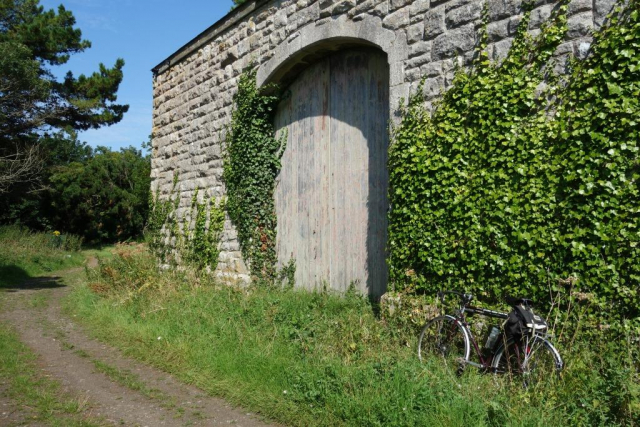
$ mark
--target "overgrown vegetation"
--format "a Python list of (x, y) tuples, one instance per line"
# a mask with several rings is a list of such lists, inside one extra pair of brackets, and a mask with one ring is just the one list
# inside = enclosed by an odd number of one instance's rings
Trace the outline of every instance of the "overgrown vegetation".
[(519, 382), (469, 369), (460, 377), (436, 358), (421, 366), (415, 354), (416, 330), (396, 321), (395, 317), (379, 320), (368, 300), (352, 293), (345, 295), (258, 286), (239, 288), (216, 284), (208, 275), (176, 271), (159, 272), (153, 256), (137, 246), (132, 248), (121, 247), (114, 261), (101, 264), (89, 277), (90, 287), (76, 288), (68, 307), (99, 337), (120, 347), (129, 355), (159, 367), (216, 395), (290, 425), (432, 426), (491, 425), (499, 426), (636, 425), (640, 420), (640, 386), (637, 367), (630, 354), (620, 350), (619, 343), (604, 339), (585, 342), (571, 325), (558, 345), (567, 365), (561, 379), (534, 390), (524, 390)]
[(225, 154), (223, 178), (228, 196), (227, 211), (237, 230), (243, 256), (248, 263), (252, 273), (256, 279), (271, 282), (277, 277), (275, 244), (277, 220), (274, 201), (275, 181), (281, 166), (280, 162), (285, 148), (285, 135), (276, 137), (273, 122), (276, 106), (280, 99), (279, 95), (269, 93), (278, 90), (273, 84), (259, 89), (256, 82), (257, 69), (253, 68), (244, 72), (239, 79), (238, 90), (234, 97), (235, 108), (225, 146)]
[(82, 241), (79, 237), (72, 235), (65, 235), (58, 233), (42, 233), (32, 232), (13, 226), (0, 226), (0, 288), (14, 285), (25, 279), (65, 268), (81, 265), (85, 257), (78, 252)]
[[(529, 13), (525, 14), (508, 57), (500, 64), (488, 61), (484, 32), (472, 70), (458, 70), (452, 85), (430, 115), (425, 111), (419, 93), (410, 99), (400, 126), (396, 129), (390, 159), (390, 274), (396, 290), (410, 289), (433, 294), (441, 288), (466, 289), (488, 301), (499, 302), (503, 294), (526, 295), (542, 302), (557, 294), (569, 300), (576, 295), (589, 307), (590, 329), (610, 323), (621, 331), (640, 327), (640, 209), (640, 162), (638, 156), (640, 129), (640, 2), (630, 0), (624, 10), (618, 9), (605, 29), (596, 34), (587, 60), (573, 60), (564, 79), (554, 73), (553, 53), (567, 32), (567, 2), (561, 2), (536, 38), (527, 33)], [(565, 282), (571, 285), (561, 285), (559, 279), (576, 278)]]
[(200, 270), (206, 269), (211, 272), (216, 270), (219, 259), (221, 234), (224, 228), (226, 200), (222, 199), (216, 202), (215, 198), (200, 200), (198, 189), (194, 192), (188, 217), (178, 215), (179, 197), (175, 192), (178, 181), (177, 172), (174, 176), (172, 190), (166, 199), (160, 199), (159, 193), (150, 198), (150, 214), (146, 229), (146, 238), (152, 251), (163, 263), (168, 262), (174, 264), (180, 261), (184, 262)]

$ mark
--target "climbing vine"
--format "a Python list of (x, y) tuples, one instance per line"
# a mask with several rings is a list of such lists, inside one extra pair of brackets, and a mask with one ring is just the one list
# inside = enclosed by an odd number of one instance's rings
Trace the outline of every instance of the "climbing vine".
[(221, 200), (217, 204), (214, 198), (200, 202), (198, 198), (199, 192), (197, 189), (192, 197), (191, 214), (191, 222), (189, 226), (182, 234), (186, 238), (182, 246), (182, 256), (185, 260), (200, 269), (209, 267), (212, 271), (216, 269), (220, 253), (219, 244), (224, 225), (225, 215), (225, 201)]
[(261, 89), (257, 87), (255, 69), (244, 72), (239, 79), (238, 90), (234, 97), (235, 109), (226, 142), (223, 177), (228, 194), (227, 211), (237, 230), (243, 256), (248, 263), (253, 276), (258, 279), (270, 282), (277, 278), (275, 243), (277, 221), (274, 202), (275, 180), (281, 166), (281, 159), (285, 146), (285, 136), (276, 137), (273, 122), (273, 115), (280, 98), (275, 86), (271, 85)]
[(486, 26), (482, 34), (472, 69), (458, 71), (451, 86), (429, 115), (419, 94), (413, 95), (406, 106), (390, 152), (390, 198), (393, 208), (389, 218), (390, 276), (397, 291), (408, 287), (429, 293), (446, 287), (470, 290), (487, 300), (497, 300), (504, 294), (526, 295), (546, 301), (550, 293), (566, 291), (558, 279), (577, 276), (575, 288), (598, 309), (608, 309), (610, 317), (640, 320), (640, 197), (638, 145), (640, 140), (640, 0), (629, 0), (625, 9), (618, 8), (606, 27), (595, 35), (587, 60), (571, 60), (566, 77), (554, 73), (554, 53), (567, 31), (567, 2), (560, 3), (537, 37), (527, 32), (530, 10), (525, 13), (508, 56), (500, 64), (488, 60)]
[(146, 239), (150, 249), (160, 260), (163, 264), (167, 262), (171, 247), (167, 242), (176, 236), (177, 220), (175, 212), (177, 208), (177, 197), (174, 201), (174, 195), (178, 179), (178, 174), (176, 173), (173, 178), (171, 190), (169, 196), (165, 199), (160, 199), (159, 191), (155, 193), (150, 192), (149, 209), (149, 216), (145, 230)]
[(170, 262), (175, 262), (177, 258), (200, 270), (208, 269), (213, 272), (217, 267), (220, 253), (219, 245), (225, 221), (225, 199), (216, 202), (214, 198), (200, 202), (197, 188), (192, 198), (189, 222), (185, 217), (179, 218), (177, 213), (179, 205), (179, 197), (175, 196), (175, 190), (178, 180), (178, 174), (175, 174), (171, 191), (166, 199), (160, 200), (158, 192), (152, 196), (150, 214), (146, 229), (147, 239), (150, 249), (163, 263)]

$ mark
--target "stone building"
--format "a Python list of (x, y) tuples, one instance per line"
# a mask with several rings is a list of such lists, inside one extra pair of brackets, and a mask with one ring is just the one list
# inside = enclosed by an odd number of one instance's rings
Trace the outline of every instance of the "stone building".
[[(407, 98), (423, 76), (427, 78), (423, 89), (426, 101), (435, 100), (452, 81), (455, 66), (470, 64), (481, 21), (484, 0), (250, 0), (211, 26), (154, 68), (152, 189), (167, 198), (175, 171), (180, 172), (176, 190), (180, 201), (178, 215), (188, 213), (194, 191), (219, 199), (226, 194), (222, 178), (222, 141), (233, 110), (232, 98), (241, 71), (253, 61), (258, 64), (258, 85), (274, 82), (289, 89), (276, 114), (276, 129), (287, 130), (288, 140), (276, 191), (278, 222), (277, 254), (281, 263), (296, 259), (296, 285), (311, 288), (325, 284), (342, 291), (353, 282), (364, 294), (381, 295), (386, 290), (387, 274), (385, 259), (388, 173), (386, 169), (389, 123), (397, 120), (400, 101)], [(569, 7), (569, 32), (556, 53), (560, 68), (569, 55), (584, 56), (589, 51), (591, 30), (602, 25), (613, 4), (612, 0), (571, 0)], [(521, 0), (488, 0), (489, 56), (497, 61), (506, 54), (522, 16)], [(222, 238), (220, 260), (216, 275), (228, 281), (248, 281), (249, 277), (233, 224), (227, 220)], [(529, 27), (534, 33), (549, 16), (556, 3), (536, 0)]]

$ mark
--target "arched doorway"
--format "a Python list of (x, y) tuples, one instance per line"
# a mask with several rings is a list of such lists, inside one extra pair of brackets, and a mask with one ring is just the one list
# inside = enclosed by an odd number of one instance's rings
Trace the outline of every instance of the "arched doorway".
[(327, 285), (334, 289), (345, 290), (353, 282), (362, 293), (378, 296), (385, 292), (388, 275), (386, 263), (388, 173), (387, 168), (389, 102), (389, 68), (386, 54), (374, 48), (360, 48), (340, 51), (323, 58), (300, 73), (287, 90), (276, 114), (275, 124), (279, 134), (287, 130), (287, 144), (275, 192), (276, 210), (278, 218), (277, 249), (279, 264), (286, 264), (292, 257), (296, 262), (296, 285), (310, 288)]

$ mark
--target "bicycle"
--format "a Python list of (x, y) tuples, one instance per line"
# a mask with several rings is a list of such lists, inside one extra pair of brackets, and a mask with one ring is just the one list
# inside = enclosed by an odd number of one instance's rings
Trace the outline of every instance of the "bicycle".
[[(460, 374), (467, 364), (497, 374), (520, 375), (524, 377), (524, 386), (529, 387), (539, 383), (554, 374), (559, 374), (563, 367), (563, 361), (558, 351), (549, 340), (550, 336), (545, 327), (538, 328), (534, 325), (519, 339), (507, 335), (502, 327), (493, 327), (482, 352), (466, 318), (466, 314), (477, 314), (487, 317), (505, 320), (510, 316), (506, 313), (472, 306), (473, 294), (450, 291), (440, 291), (438, 297), (444, 306), (445, 296), (452, 294), (460, 297), (459, 305), (453, 314), (443, 314), (428, 321), (421, 331), (418, 342), (418, 357), (422, 361), (426, 353), (438, 355), (448, 363), (456, 363)], [(508, 301), (513, 308), (519, 305), (529, 308), (533, 305), (531, 300), (524, 298), (510, 298)], [(480, 363), (470, 360), (471, 352), (472, 344)]]

